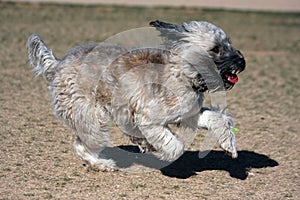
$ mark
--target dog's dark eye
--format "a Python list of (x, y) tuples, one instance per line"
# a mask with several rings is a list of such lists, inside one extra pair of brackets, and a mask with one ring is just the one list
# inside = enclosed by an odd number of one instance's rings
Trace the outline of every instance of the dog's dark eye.
[(220, 48), (217, 46), (216, 46), (212, 49), (211, 50), (211, 51), (217, 54), (220, 52)]

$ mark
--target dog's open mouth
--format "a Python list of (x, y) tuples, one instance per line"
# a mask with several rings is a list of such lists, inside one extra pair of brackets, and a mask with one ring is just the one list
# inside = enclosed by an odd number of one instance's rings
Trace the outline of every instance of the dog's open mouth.
[(221, 73), (221, 76), (223, 80), (224, 84), (224, 88), (227, 90), (231, 89), (239, 80), (238, 75), (242, 70), (243, 72), (243, 68), (241, 71), (239, 70), (225, 71)]
[(221, 75), (224, 83), (224, 88), (227, 90), (231, 89), (238, 81), (239, 79), (238, 80), (238, 75), (236, 73), (230, 72), (225, 72)]
[(229, 80), (229, 82), (234, 84), (238, 82), (238, 76), (235, 74), (229, 73), (225, 73), (225, 75), (224, 75), (227, 80), (228, 82)]
[[(224, 89), (228, 90), (233, 88), (233, 86), (237, 83), (239, 79), (237, 74), (240, 73), (237, 71), (233, 71), (235, 72), (223, 72), (221, 75), (223, 81), (224, 87)], [(197, 74), (199, 75), (194, 79), (193, 86), (193, 88), (200, 92), (204, 92), (208, 90), (208, 88), (206, 82), (204, 78), (202, 78), (201, 74)]]
[[(222, 62), (220, 61), (214, 62), (217, 64), (219, 71), (221, 77), (223, 81), (223, 85), (222, 89), (229, 90), (233, 88), (233, 87), (239, 80), (238, 74), (242, 72), (245, 68), (246, 64), (244, 59), (241, 54), (239, 52), (240, 56), (236, 55), (237, 56), (230, 57), (233, 59), (228, 59)], [(206, 83), (205, 79), (202, 76), (200, 72), (193, 80), (193, 89), (194, 89), (199, 92), (204, 92), (210, 89)]]
[(235, 84), (239, 81), (238, 74), (244, 70), (246, 66), (246, 63), (243, 56), (241, 52), (237, 50), (235, 50), (230, 56), (222, 58), (215, 60), (215, 62), (219, 70), (224, 83), (224, 88), (227, 90), (231, 89)]

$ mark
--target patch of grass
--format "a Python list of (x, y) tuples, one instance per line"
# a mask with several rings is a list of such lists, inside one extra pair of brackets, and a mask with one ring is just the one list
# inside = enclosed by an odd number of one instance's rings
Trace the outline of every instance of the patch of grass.
[(289, 193), (285, 193), (287, 194), (284, 194), (284, 198), (293, 198), (293, 194)]
[(74, 179), (69, 177), (65, 177), (64, 176), (63, 181), (68, 182), (69, 182)]
[(8, 172), (12, 171), (12, 169), (8, 167), (7, 167), (3, 169), (4, 172)]
[(33, 193), (25, 193), (24, 196), (27, 197), (34, 197), (36, 195)]
[(74, 172), (73, 171), (72, 176), (79, 177), (81, 176), (78, 172)]
[(178, 185), (174, 185), (173, 188), (174, 189), (176, 190), (180, 188), (180, 186)]
[(31, 158), (31, 154), (27, 153), (26, 155), (25, 153), (25, 158)]
[(146, 184), (136, 183), (131, 183), (131, 187), (135, 189), (144, 188), (146, 187)]
[(53, 199), (55, 197), (51, 194), (48, 194), (43, 198), (48, 199)]
[(129, 195), (123, 193), (119, 195), (121, 198), (124, 198), (128, 196)]
[(249, 191), (244, 194), (247, 196), (251, 196), (255, 195), (255, 192), (251, 191)]

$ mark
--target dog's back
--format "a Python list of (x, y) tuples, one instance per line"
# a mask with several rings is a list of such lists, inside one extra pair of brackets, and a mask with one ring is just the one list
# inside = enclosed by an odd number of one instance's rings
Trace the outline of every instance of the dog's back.
[(50, 83), (49, 89), (52, 100), (52, 105), (56, 116), (62, 120), (73, 129), (77, 129), (74, 121), (80, 112), (78, 109), (82, 110), (85, 106), (90, 108), (95, 107), (95, 89), (98, 82), (101, 77), (104, 70), (121, 54), (127, 51), (126, 49), (106, 44), (88, 44), (72, 48), (63, 59), (59, 59), (54, 56), (51, 49), (47, 48), (43, 40), (39, 35), (33, 34), (28, 39), (26, 46), (28, 51), (29, 63), (33, 67), (33, 71), (36, 76), (41, 75)]

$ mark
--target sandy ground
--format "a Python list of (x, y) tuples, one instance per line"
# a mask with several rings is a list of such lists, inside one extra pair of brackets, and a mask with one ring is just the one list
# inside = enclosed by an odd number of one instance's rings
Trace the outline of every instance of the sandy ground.
[[(267, 199), (282, 200), (300, 199), (300, 151), (299, 147), (300, 113), (300, 81), (299, 58), (300, 46), (299, 38), (300, 26), (300, 13), (285, 13), (243, 12), (192, 8), (104, 6), (83, 6), (46, 4), (0, 3), (0, 128), (0, 200), (13, 199), (71, 199), (114, 200), (167, 199), (200, 200), (204, 199), (247, 200)], [(151, 162), (144, 166), (150, 168), (150, 172), (140, 171), (125, 171), (139, 164), (137, 159), (119, 159), (118, 164), (122, 166), (122, 171), (105, 173), (87, 170), (73, 152), (74, 133), (53, 116), (48, 89), (48, 83), (40, 77), (34, 78), (28, 66), (25, 44), (30, 34), (39, 33), (57, 57), (62, 58), (69, 49), (77, 45), (93, 42), (100, 42), (113, 35), (129, 29), (148, 26), (149, 21), (156, 19), (177, 23), (187, 22), (191, 20), (204, 20), (209, 21), (223, 28), (231, 37), (233, 45), (244, 53), (247, 64), (246, 70), (240, 74), (238, 83), (226, 96), (228, 111), (234, 116), (235, 126), (241, 130), (236, 134), (239, 157), (233, 160), (218, 148), (213, 149), (205, 158), (199, 158), (199, 150), (206, 132), (200, 131), (195, 139), (184, 155), (174, 163), (161, 169), (151, 168)], [(126, 153), (137, 148), (113, 126), (111, 133), (113, 141)], [(133, 153), (131, 158), (138, 158), (141, 154)]]
[(232, 9), (241, 10), (246, 10), (269, 11), (279, 11), (296, 12), (300, 11), (300, 0), (225, 0), (227, 1), (221, 0), (216, 0), (212, 1), (206, 0), (207, 1), (200, 0), (202, 1), (196, 0), (153, 0), (149, 1), (149, 0), (92, 0), (13, 0), (16, 2), (52, 2), (61, 3), (84, 4), (106, 4), (115, 5), (148, 6), (185, 6), (189, 7), (210, 8)]

